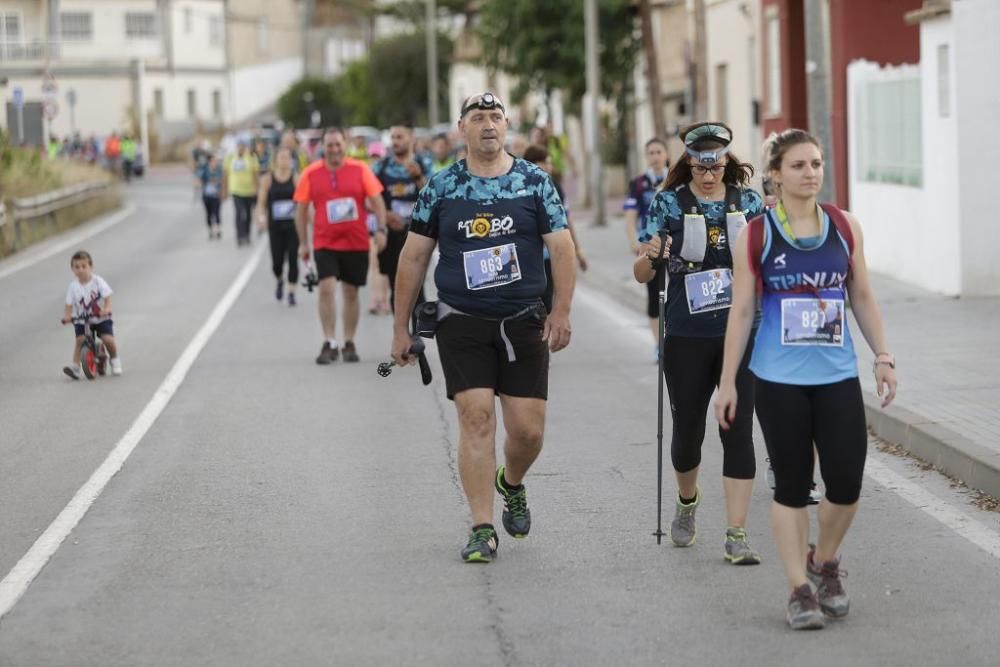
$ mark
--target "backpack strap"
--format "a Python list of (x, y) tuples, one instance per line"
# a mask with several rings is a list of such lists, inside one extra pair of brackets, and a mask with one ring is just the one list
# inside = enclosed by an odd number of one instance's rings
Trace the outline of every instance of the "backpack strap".
[(701, 210), (695, 195), (687, 185), (680, 185), (676, 187), (675, 192), (681, 211), (682, 216), (690, 214), (694, 211), (699, 214)]
[(737, 187), (726, 183), (725, 213), (728, 213), (734, 210), (737, 212), (742, 212), (742, 191)]
[(748, 261), (750, 268), (756, 279), (757, 293), (761, 295), (764, 286), (761, 267), (761, 262), (763, 250), (765, 231), (765, 225), (767, 224), (766, 213), (754, 217), (748, 224), (749, 229), (747, 250), (748, 254)]
[(819, 205), (828, 215), (847, 246), (849, 263), (849, 271), (853, 269), (853, 254), (855, 246), (855, 241), (853, 232), (850, 222), (842, 210), (834, 204), (824, 203)]

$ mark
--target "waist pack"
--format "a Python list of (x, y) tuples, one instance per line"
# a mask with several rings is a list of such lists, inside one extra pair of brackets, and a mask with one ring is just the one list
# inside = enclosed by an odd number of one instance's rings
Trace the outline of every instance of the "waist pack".
[(413, 329), (415, 334), (422, 337), (432, 339), (435, 335), (440, 323), (449, 316), (456, 315), (472, 317), (500, 322), (536, 318), (543, 321), (547, 316), (547, 311), (540, 299), (537, 303), (525, 308), (510, 316), (504, 317), (484, 317), (463, 312), (441, 301), (428, 301), (418, 304), (413, 310)]

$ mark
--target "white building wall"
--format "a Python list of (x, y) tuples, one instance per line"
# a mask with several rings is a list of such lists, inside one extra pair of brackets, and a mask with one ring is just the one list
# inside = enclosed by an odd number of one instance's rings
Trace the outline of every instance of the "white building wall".
[[(84, 41), (63, 41), (61, 51), (61, 59), (70, 61), (117, 62), (133, 58), (152, 59), (164, 57), (162, 35), (163, 27), (160, 23), (155, 0), (101, 0), (97, 2), (90, 0), (60, 0), (60, 12), (89, 12), (92, 16), (93, 39)], [(126, 34), (126, 16), (127, 12), (150, 12), (157, 16), (157, 34), (151, 37), (129, 38)]]
[[(722, 120), (732, 128), (734, 137), (731, 150), (742, 160), (750, 162), (757, 166), (761, 141), (760, 128), (754, 123), (752, 102), (759, 97), (756, 87), (761, 78), (757, 71), (758, 63), (755, 38), (760, 18), (760, 0), (710, 0), (706, 3), (707, 49), (708, 59), (707, 76), (709, 117), (713, 120)], [(724, 101), (719, 94), (719, 66), (725, 66), (726, 91)]]
[[(220, 0), (214, 2), (183, 0), (172, 5), (171, 20), (172, 26), (174, 65), (178, 68), (192, 67), (203, 68), (225, 68), (225, 46), (224, 6)], [(211, 39), (211, 24), (213, 20), (218, 21), (220, 38), (214, 45)], [(185, 15), (190, 12), (190, 31), (187, 30)]]
[[(939, 293), (954, 295), (960, 293), (961, 213), (957, 204), (955, 132), (954, 119), (937, 118), (936, 76), (932, 76), (934, 62), (927, 52), (939, 39), (949, 39), (947, 21), (923, 23), (921, 38), (921, 82), (923, 165), (923, 186), (918, 187), (866, 181), (859, 178), (859, 151), (849, 150), (850, 209), (860, 220), (864, 232), (866, 261), (870, 269)], [(860, 120), (858, 112), (860, 88), (870, 78), (900, 75), (900, 70), (893, 68), (884, 71), (874, 63), (858, 61), (848, 67), (848, 111), (849, 147), (856, 146)], [(929, 28), (932, 38), (926, 37)]]
[[(172, 77), (166, 73), (155, 72), (146, 74), (143, 93), (144, 104), (148, 110), (155, 110), (155, 90), (162, 90), (164, 105), (162, 119), (168, 121), (199, 120), (222, 120), (227, 115), (226, 76), (222, 73), (207, 73), (201, 74), (189, 73)], [(187, 90), (194, 90), (195, 94), (196, 112), (193, 116), (188, 113), (187, 102)], [(213, 111), (213, 94), (217, 90), (221, 99), (221, 114), (218, 118)]]
[(30, 43), (36, 41), (43, 41), (47, 39), (47, 32), (42, 9), (43, 5), (37, 0), (3, 0), (0, 4), (0, 12), (7, 14), (11, 13), (19, 16), (21, 23), (21, 41)]
[(233, 70), (231, 77), (231, 95), (226, 123), (239, 123), (276, 101), (294, 83), (303, 76), (304, 68), (303, 59), (298, 57)]
[[(995, 0), (964, 0), (952, 3), (952, 59), (955, 64), (952, 91), (955, 107), (958, 153), (956, 162), (945, 161), (944, 167), (959, 170), (957, 199), (947, 202), (954, 209), (953, 201), (959, 202), (962, 229), (960, 266), (962, 270), (961, 290), (964, 295), (1000, 295), (1000, 237), (994, 193), (997, 188), (996, 156), (1000, 153), (1000, 136), (994, 131), (1000, 115), (1000, 87), (996, 69), (1000, 59), (1000, 3)], [(938, 159), (930, 150), (923, 153), (930, 159)]]
[[(49, 125), (50, 131), (61, 138), (71, 133), (71, 117), (69, 107), (66, 103), (66, 92), (71, 89), (76, 90), (77, 102), (74, 110), (75, 126), (83, 135), (96, 134), (100, 135), (122, 130), (127, 119), (127, 110), (131, 102), (131, 82), (127, 76), (117, 77), (67, 77), (57, 79), (58, 90), (59, 112)], [(19, 79), (18, 83), (24, 90), (25, 99), (31, 101), (41, 101), (41, 78)]]

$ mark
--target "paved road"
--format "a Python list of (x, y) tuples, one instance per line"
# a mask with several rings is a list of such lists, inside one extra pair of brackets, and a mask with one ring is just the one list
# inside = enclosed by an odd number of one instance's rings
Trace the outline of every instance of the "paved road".
[[(783, 626), (784, 582), (768, 529), (768, 491), (759, 484), (751, 513), (751, 536), (766, 561), (757, 568), (733, 568), (722, 561), (721, 447), (713, 428), (706, 441), (699, 543), (686, 551), (658, 545), (650, 535), (655, 523), (655, 378), (644, 320), (598, 292), (582, 287), (575, 304), (573, 345), (553, 359), (547, 447), (528, 480), (534, 520), (532, 537), (516, 543), (502, 535), (499, 562), (480, 568), (457, 560), (468, 522), (455, 467), (456, 425), (439, 380), (427, 391), (411, 368), (380, 380), (373, 369), (389, 347), (389, 319), (364, 316), (358, 345), (364, 363), (320, 368), (312, 363), (320, 342), (312, 295), (303, 294), (297, 310), (276, 303), (265, 259), (196, 361), (164, 413), (0, 626), (0, 664), (13, 666), (210, 665), (582, 665), (725, 664), (995, 665), (1000, 645), (994, 622), (1000, 596), (1000, 550), (991, 555), (894, 491), (867, 479), (862, 510), (843, 553), (854, 604), (850, 618), (820, 633), (793, 634)], [(136, 214), (82, 244), (96, 256), (96, 270), (116, 288), (116, 325), (126, 371), (124, 376), (74, 384), (59, 373), (70, 349), (70, 333), (57, 324), (69, 271), (65, 252), (0, 280), (0, 451), (6, 466), (0, 493), (0, 571), (7, 573), (115, 446), (254, 251), (235, 249), (229, 219), (223, 243), (210, 243), (182, 178), (154, 177), (132, 187)], [(872, 449), (872, 461), (978, 529), (986, 542), (1000, 538), (996, 515), (977, 511), (943, 479)]]

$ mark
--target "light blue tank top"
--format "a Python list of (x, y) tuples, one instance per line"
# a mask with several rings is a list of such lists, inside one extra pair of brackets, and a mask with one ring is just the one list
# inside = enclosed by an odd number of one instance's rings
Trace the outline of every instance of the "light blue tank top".
[(772, 209), (765, 217), (765, 240), (761, 261), (761, 271), (763, 282), (762, 319), (753, 347), (750, 369), (759, 378), (772, 382), (797, 385), (816, 385), (833, 383), (858, 376), (857, 360), (846, 317), (846, 283), (849, 267), (848, 247), (824, 211), (821, 218), (820, 236), (793, 242), (777, 222)]

